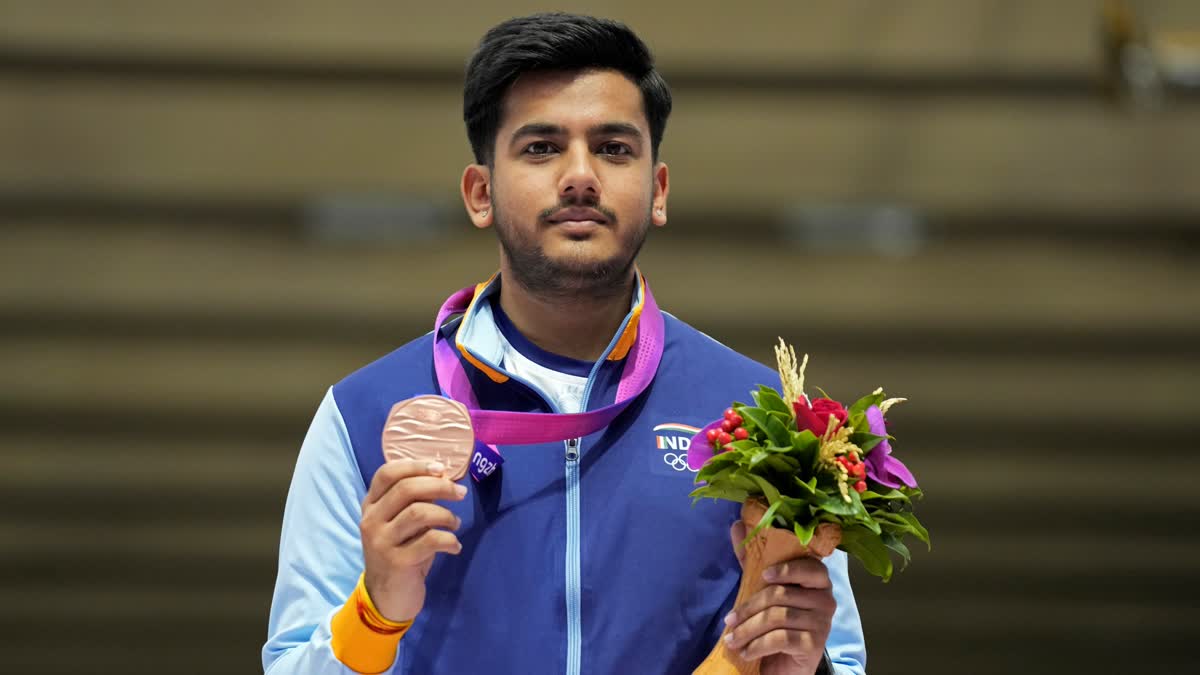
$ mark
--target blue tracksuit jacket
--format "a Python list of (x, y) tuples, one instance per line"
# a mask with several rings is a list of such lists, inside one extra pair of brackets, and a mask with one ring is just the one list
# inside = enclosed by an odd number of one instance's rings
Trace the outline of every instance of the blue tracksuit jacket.
[[(708, 500), (692, 505), (693, 474), (680, 459), (692, 434), (736, 400), (746, 401), (758, 383), (778, 385), (778, 374), (722, 345), (666, 313), (664, 354), (653, 384), (605, 430), (569, 442), (500, 448), (506, 463), (482, 484), (463, 479), (470, 489), (465, 501), (445, 505), (462, 519), (460, 556), (439, 555), (428, 577), (426, 606), (400, 643), (392, 672), (408, 674), (543, 674), (690, 673), (715, 644), (736, 593), (741, 573), (727, 534), (740, 509), (736, 504)], [(426, 335), (356, 372), (331, 388), (322, 402), (300, 452), (285, 511), (278, 574), (263, 657), (264, 672), (301, 675), (352, 672), (334, 658), (330, 645), (330, 619), (353, 590), (364, 565), (358, 526), (366, 487), (382, 461), (379, 433), (393, 403), (420, 394), (439, 393), (433, 369), (431, 335)], [(826, 650), (838, 674), (864, 673), (865, 651), (860, 621), (847, 575), (847, 558), (840, 550), (827, 560), (838, 605)], [(500, 385), (463, 360), (482, 406), (495, 409), (554, 412), (541, 393), (514, 378)], [(481, 365), (498, 369), (498, 331), (490, 302), (479, 301), (461, 321), (448, 327)], [(600, 358), (590, 377), (584, 404), (589, 411), (613, 402), (623, 362)], [(484, 292), (494, 295), (498, 280)]]

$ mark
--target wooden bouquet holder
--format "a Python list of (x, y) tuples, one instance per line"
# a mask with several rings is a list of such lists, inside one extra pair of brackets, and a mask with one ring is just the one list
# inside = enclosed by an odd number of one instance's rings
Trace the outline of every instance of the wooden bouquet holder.
[[(801, 544), (793, 531), (767, 526), (747, 544), (742, 564), (743, 572), (734, 607), (740, 606), (768, 584), (761, 578), (765, 569), (784, 561), (808, 556), (822, 558), (830, 555), (841, 541), (841, 528), (832, 523), (820, 523), (817, 528), (811, 541), (807, 546)], [(760, 675), (760, 660), (744, 661), (733, 651), (726, 648), (724, 638), (730, 629), (726, 628), (717, 644), (706, 659), (693, 671), (693, 675)], [(752, 531), (766, 511), (766, 505), (761, 500), (753, 499), (743, 503), (741, 516), (747, 532)]]

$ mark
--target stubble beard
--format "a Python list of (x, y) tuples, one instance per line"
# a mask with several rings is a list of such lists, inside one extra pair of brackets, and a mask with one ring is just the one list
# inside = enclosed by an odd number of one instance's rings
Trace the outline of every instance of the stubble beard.
[[(495, 229), (502, 249), (509, 264), (511, 279), (531, 294), (550, 300), (577, 298), (597, 299), (611, 297), (628, 292), (632, 269), (648, 233), (651, 217), (648, 209), (643, 221), (625, 235), (616, 254), (604, 260), (590, 260), (581, 255), (568, 254), (559, 258), (550, 258), (539, 243), (508, 223), (493, 203)], [(617, 224), (613, 213), (604, 211), (611, 221), (605, 227), (613, 227)], [(580, 248), (587, 246), (587, 242), (577, 242)], [(596, 204), (583, 204), (597, 209)], [(539, 229), (543, 219), (539, 217)]]

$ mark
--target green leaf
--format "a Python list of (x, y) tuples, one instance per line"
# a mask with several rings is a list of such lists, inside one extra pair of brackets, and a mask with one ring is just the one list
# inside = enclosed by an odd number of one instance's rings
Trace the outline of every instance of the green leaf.
[(880, 511), (872, 514), (880, 523), (885, 523), (888, 529), (900, 532), (916, 534), (911, 524), (897, 513), (893, 512)]
[(849, 441), (860, 448), (864, 456), (868, 453), (887, 437), (880, 436), (865, 432), (856, 432), (851, 434)]
[(718, 483), (726, 479), (728, 475), (738, 467), (731, 465), (725, 466), (719, 469), (708, 469), (706, 464), (697, 475), (695, 481), (698, 485), (700, 483), (711, 484), (716, 482)]
[(766, 411), (770, 417), (777, 420), (787, 429), (795, 429), (795, 420), (794, 416), (781, 412), (773, 410)]
[(753, 434), (755, 430), (759, 430), (766, 435), (767, 420), (770, 414), (762, 408), (748, 406), (744, 406), (738, 409), (739, 414), (743, 417), (747, 429)]
[(801, 544), (807, 546), (813, 538), (815, 530), (819, 522), (815, 519), (805, 524), (798, 522), (794, 522), (794, 531)]
[(757, 405), (763, 409), (770, 412), (778, 412), (790, 417), (794, 415), (794, 413), (790, 406), (785, 402), (777, 391), (765, 385), (760, 385), (758, 391), (751, 393)]
[(903, 562), (901, 567), (901, 571), (906, 568), (911, 560), (911, 554), (909, 550), (899, 537), (893, 535), (885, 534), (880, 539), (886, 547), (900, 555)]
[(893, 572), (893, 565), (886, 546), (878, 535), (859, 527), (843, 528), (840, 547), (852, 556), (858, 559), (869, 573), (879, 577), (886, 582), (890, 580)]
[(792, 525), (796, 519), (797, 511), (803, 511), (807, 516), (807, 503), (802, 500), (782, 496), (777, 503), (778, 507), (775, 518), (779, 522), (781, 526), (787, 527)]
[(765, 449), (757, 448), (748, 454), (749, 459), (748, 466), (752, 469), (756, 469), (760, 463), (772, 456), (770, 452), (769, 454)]
[(797, 475), (794, 479), (796, 485), (800, 487), (802, 491), (807, 494), (815, 496), (818, 495), (824, 496), (826, 494), (822, 491), (819, 491), (816, 486), (817, 482), (816, 477), (811, 478), (808, 482), (801, 480)]
[(863, 414), (848, 414), (846, 425), (855, 433), (869, 430), (869, 424)]
[(895, 490), (890, 490), (882, 495), (869, 489), (860, 495), (864, 503), (872, 513), (896, 513), (912, 510), (911, 501), (902, 493)]
[(871, 515), (865, 504), (861, 500), (859, 493), (851, 489), (847, 492), (851, 500), (851, 505), (854, 509), (853, 514), (855, 520), (876, 534), (881, 534), (882, 530), (880, 526)]
[(746, 537), (743, 541), (741, 545), (746, 546), (761, 530), (770, 525), (780, 504), (778, 502), (769, 506), (761, 519)]
[(747, 406), (738, 410), (745, 420), (748, 431), (753, 435), (760, 431), (772, 443), (779, 446), (785, 446), (790, 445), (791, 441), (787, 425), (791, 418), (786, 416), (781, 413), (768, 411), (762, 408), (752, 407)]
[(810, 431), (789, 431), (790, 444), (793, 449), (791, 455), (801, 462), (801, 466), (811, 470), (816, 464), (820, 440)]
[(713, 457), (706, 461), (697, 474), (697, 480), (711, 481), (711, 477), (731, 468), (737, 464), (737, 457), (729, 453), (722, 453)]
[(910, 526), (915, 537), (927, 544), (927, 546), (931, 551), (931, 543), (928, 531), (919, 521), (913, 512), (903, 512), (895, 515), (897, 515), (906, 521)]
[(893, 488), (881, 493), (869, 489), (861, 494), (863, 501), (866, 501), (874, 499), (895, 500), (897, 499), (906, 501), (910, 498), (900, 491)]
[(744, 440), (734, 441), (728, 444), (729, 450), (725, 450), (720, 454), (727, 454), (732, 451), (741, 452), (753, 451), (754, 450), (762, 447), (760, 443), (753, 439), (748, 439)]
[(731, 473), (728, 479), (731, 485), (745, 490), (750, 493), (754, 493), (758, 491), (757, 483), (752, 479), (752, 475), (747, 470), (740, 468)]
[[(879, 536), (883, 531), (881, 525), (868, 513), (866, 513), (864, 508), (864, 512), (857, 517), (857, 521), (865, 526)], [(856, 494), (851, 490), (852, 499)]]
[(904, 534), (910, 534), (927, 545), (931, 551), (931, 545), (928, 532), (911, 513), (894, 513), (886, 512), (873, 514), (875, 518), (884, 525), (884, 529), (892, 532), (898, 536)]
[(800, 465), (798, 460), (785, 455), (774, 453), (770, 453), (764, 462), (773, 470), (785, 474), (794, 474)]
[(788, 445), (792, 441), (786, 425), (778, 417), (773, 414), (767, 414), (765, 420), (765, 430), (771, 443), (782, 446)]
[(839, 491), (823, 496), (819, 496), (813, 501), (817, 506), (832, 514), (840, 516), (852, 516), (857, 514), (858, 510), (862, 508), (861, 503), (856, 506), (852, 497), (850, 502), (846, 502), (842, 497)]
[(878, 406), (884, 399), (885, 395), (881, 393), (879, 394), (870, 394), (861, 398), (849, 407), (848, 413), (852, 417), (859, 415), (865, 415), (866, 410), (873, 405)]
[(815, 450), (821, 442), (811, 430), (797, 431), (789, 431), (789, 438), (793, 447), (800, 448), (811, 448)]
[(750, 478), (757, 484), (762, 493), (767, 499), (769, 504), (773, 506), (780, 500), (780, 493), (777, 488), (764, 478), (756, 474), (750, 474)]
[(747, 499), (749, 495), (746, 491), (729, 484), (715, 485), (710, 484), (698, 488), (692, 491), (689, 496), (696, 500), (703, 498), (723, 499), (739, 503), (743, 502)]

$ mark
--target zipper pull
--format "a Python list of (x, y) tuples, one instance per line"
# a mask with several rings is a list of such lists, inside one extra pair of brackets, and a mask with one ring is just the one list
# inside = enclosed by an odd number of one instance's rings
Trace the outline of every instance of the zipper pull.
[(574, 438), (567, 441), (567, 447), (565, 455), (566, 460), (571, 461), (577, 461), (579, 456), (578, 443), (579, 439)]

